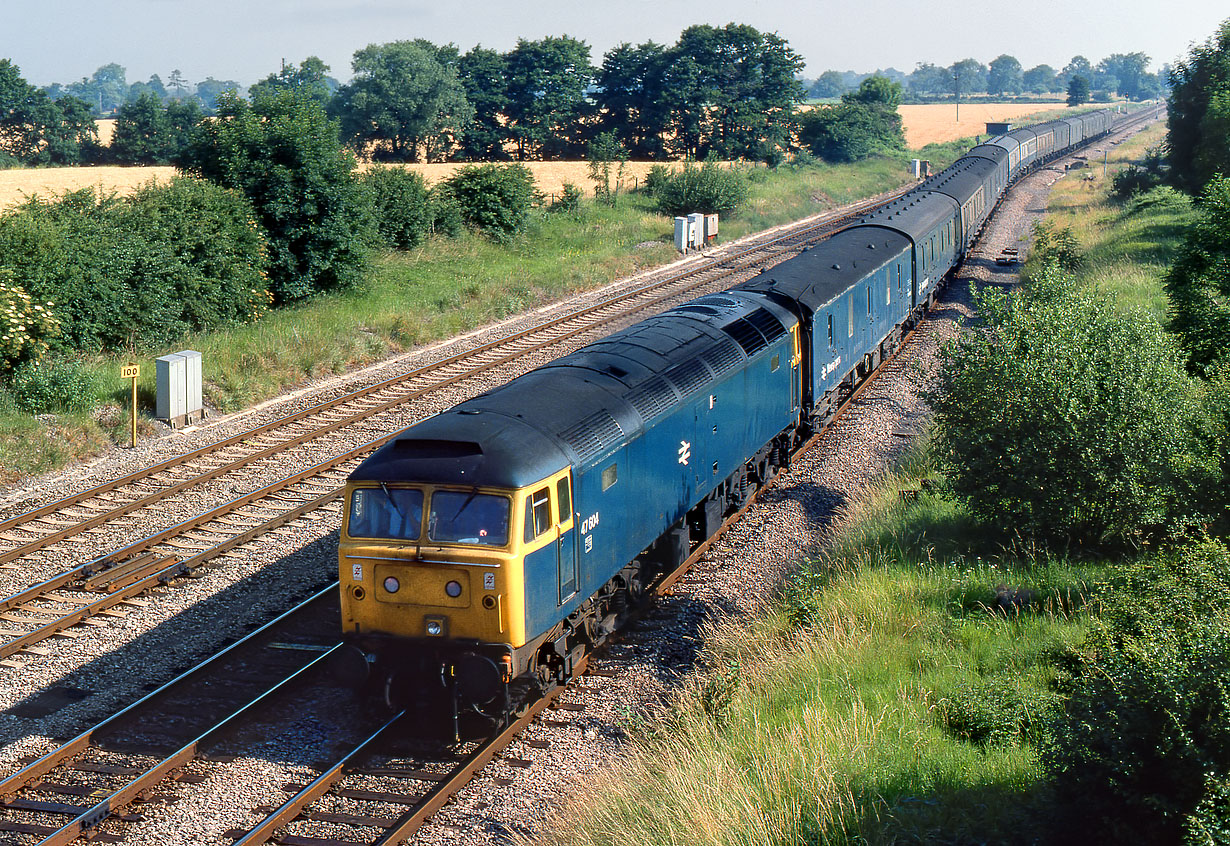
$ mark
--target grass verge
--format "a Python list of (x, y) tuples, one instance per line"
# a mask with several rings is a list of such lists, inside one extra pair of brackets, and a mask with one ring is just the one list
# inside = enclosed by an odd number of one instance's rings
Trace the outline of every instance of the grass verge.
[(1107, 151), (1106, 167), (1091, 157), (1088, 168), (1072, 171), (1052, 187), (1048, 209), (1050, 222), (1059, 228), (1069, 227), (1084, 252), (1084, 263), (1077, 273), (1079, 279), (1111, 293), (1125, 305), (1144, 309), (1164, 323), (1168, 305), (1161, 283), (1195, 215), (1188, 197), (1164, 187), (1122, 204), (1111, 197), (1111, 181), (1118, 171), (1144, 162), (1146, 151), (1165, 140), (1165, 125), (1160, 122)]
[(538, 843), (580, 846), (626, 842), (642, 844), (787, 844), (882, 842), (1032, 842), (1044, 837), (1050, 797), (1033, 743), (1055, 695), (1055, 655), (1081, 642), (1087, 630), (1087, 599), (1108, 574), (1108, 564), (1010, 552), (990, 547), (974, 524), (951, 502), (927, 491), (904, 503), (899, 489), (916, 489), (930, 467), (916, 453), (850, 514), (850, 526), (824, 555), (807, 560), (772, 611), (751, 622), (721, 624), (708, 632), (703, 658), (706, 668), (678, 694), (659, 720), (633, 729), (630, 757), (605, 775), (583, 804), (551, 823)]

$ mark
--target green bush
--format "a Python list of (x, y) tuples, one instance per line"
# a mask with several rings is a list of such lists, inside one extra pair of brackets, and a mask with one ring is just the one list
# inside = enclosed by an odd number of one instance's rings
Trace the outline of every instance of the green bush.
[(579, 212), (581, 207), (582, 192), (577, 186), (569, 182), (564, 182), (560, 197), (552, 203), (549, 210), (553, 212), (559, 212), (567, 214), (575, 214)]
[(76, 412), (88, 412), (95, 406), (98, 386), (94, 375), (81, 368), (67, 363), (29, 362), (15, 368), (6, 380), (6, 387), (14, 405), (18, 410), (33, 414)]
[(1221, 361), (1227, 360), (1230, 347), (1230, 178), (1218, 177), (1210, 181), (1201, 197), (1197, 222), (1189, 228), (1178, 258), (1166, 277), (1165, 288), (1170, 304), (1169, 328), (1176, 334), (1194, 372), (1203, 373), (1212, 370)]
[(354, 173), (354, 159), (340, 147), (337, 122), (329, 120), (322, 105), (309, 92), (284, 91), (256, 96), (251, 104), (230, 91), (218, 97), (217, 118), (200, 122), (176, 163), (187, 172), (243, 193), (252, 204), (269, 243), (269, 288), (279, 304), (299, 300), (322, 291), (344, 288), (356, 283), (364, 266), (370, 216)]
[(450, 191), (457, 204), (464, 223), (496, 238), (506, 238), (517, 233), (524, 227), (534, 200), (534, 179), (528, 168), (518, 164), (508, 165), (487, 164), (460, 168), (447, 182)]
[(1050, 702), (1039, 702), (1032, 691), (1018, 680), (1005, 675), (998, 675), (960, 686), (937, 701), (934, 713), (942, 728), (952, 736), (980, 746), (996, 745), (1003, 746), (1024, 740), (1033, 741), (1039, 737)]
[(374, 217), (374, 227), (383, 245), (405, 251), (421, 244), (432, 229), (432, 210), (429, 192), (423, 179), (419, 174), (397, 167), (377, 167), (367, 171), (362, 178), (362, 186), (368, 197)]
[(1170, 339), (1149, 315), (1117, 309), (1105, 296), (1077, 288), (1052, 270), (1051, 275), (1035, 280), (1031, 295), (980, 291), (976, 300), (987, 325), (943, 346), (938, 380), (927, 396), (936, 413), (936, 451), (950, 487), (976, 517), (1011, 534), (1078, 543), (1131, 540), (1139, 532), (1158, 532), (1170, 521), (1199, 514), (1216, 477), (1215, 462), (1199, 435), (1204, 419), (1197, 386), (1186, 375)]
[(1126, 577), (1081, 649), (1069, 657), (1076, 671), (1065, 687), (1070, 696), (1063, 711), (1055, 716), (1043, 748), (1042, 761), (1068, 811), (1059, 821), (1063, 839), (1071, 842), (1220, 843), (1230, 841), (1230, 609), (1219, 599), (1230, 592), (1230, 554), (1224, 545), (1206, 539), (1139, 568)]
[(148, 347), (169, 343), (186, 332), (249, 321), (268, 306), (264, 240), (249, 204), (241, 195), (199, 180), (180, 178), (165, 186), (147, 185), (127, 199), (97, 194), (91, 189), (71, 192), (51, 201), (32, 199), (0, 219), (0, 265), (35, 298), (53, 303), (61, 331), (50, 343), (74, 351), (124, 348), (133, 345)]
[(1032, 254), (1036, 266), (1042, 267), (1053, 266), (1062, 272), (1069, 273), (1076, 271), (1083, 265), (1084, 258), (1077, 240), (1070, 227), (1056, 229), (1053, 224), (1043, 221), (1034, 224)]
[(1112, 192), (1119, 200), (1126, 200), (1137, 194), (1150, 190), (1160, 183), (1160, 178), (1144, 169), (1135, 165), (1132, 165), (1115, 173), (1112, 179)]
[(681, 170), (665, 174), (659, 183), (655, 181), (652, 190), (659, 211), (670, 217), (680, 216), (692, 213), (723, 214), (732, 212), (744, 203), (748, 195), (747, 181), (741, 173), (720, 166), (715, 158), (711, 157), (698, 167), (694, 162), (686, 162)]
[(901, 119), (896, 110), (873, 104), (844, 103), (836, 106), (812, 109), (799, 117), (799, 141), (815, 155), (829, 162), (850, 162), (862, 160), (878, 152), (887, 152), (904, 149), (905, 145)]
[(460, 206), (448, 182), (441, 182), (433, 186), (429, 192), (432, 232), (436, 234), (454, 237), (461, 233), (464, 228), (464, 223)]

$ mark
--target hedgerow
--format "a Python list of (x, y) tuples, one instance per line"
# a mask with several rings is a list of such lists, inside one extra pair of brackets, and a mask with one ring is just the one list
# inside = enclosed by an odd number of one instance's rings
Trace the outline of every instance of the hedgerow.
[(264, 238), (249, 203), (237, 193), (195, 179), (179, 178), (166, 185), (146, 185), (128, 199), (84, 189), (47, 200), (32, 198), (0, 219), (0, 269), (35, 299), (50, 303), (60, 324), (58, 333), (43, 332), (42, 344), (71, 351), (148, 347), (165, 344), (188, 332), (251, 321), (269, 307)]

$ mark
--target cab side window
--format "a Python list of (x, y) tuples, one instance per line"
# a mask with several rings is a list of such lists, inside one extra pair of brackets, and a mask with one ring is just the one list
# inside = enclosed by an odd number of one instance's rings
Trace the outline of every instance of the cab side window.
[(543, 488), (526, 497), (524, 540), (528, 542), (541, 535), (551, 527), (550, 500), (550, 493), (549, 488)]
[(559, 522), (563, 524), (568, 522), (572, 515), (572, 509), (570, 493), (570, 483), (568, 477), (563, 477), (557, 483), (557, 499), (559, 514)]

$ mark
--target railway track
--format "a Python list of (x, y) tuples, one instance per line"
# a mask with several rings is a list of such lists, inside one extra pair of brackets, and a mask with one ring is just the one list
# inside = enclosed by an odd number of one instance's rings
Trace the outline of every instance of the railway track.
[[(145, 592), (224, 562), (226, 554), (295, 520), (321, 519), (324, 510), (335, 511), (345, 476), (369, 453), (414, 421), (413, 404), (502, 371), (535, 356), (552, 357), (590, 337), (725, 284), (736, 274), (753, 272), (825, 237), (883, 197), (714, 260), (709, 260), (491, 340), (408, 373), (379, 382), (0, 522), (0, 539), (10, 544), (0, 552), (0, 567), (38, 565), (40, 556), (71, 559), (71, 565), (0, 600), (0, 666), (20, 666), (20, 656), (54, 635), (71, 637), (74, 626), (99, 623), (126, 605), (139, 604)], [(206, 485), (239, 476), (249, 481), (244, 493), (171, 523), (166, 518), (178, 509), (167, 504), (199, 497)], [(327, 455), (301, 471), (267, 480), (299, 450)], [(137, 517), (155, 523), (157, 530), (134, 541), (130, 536)]]

